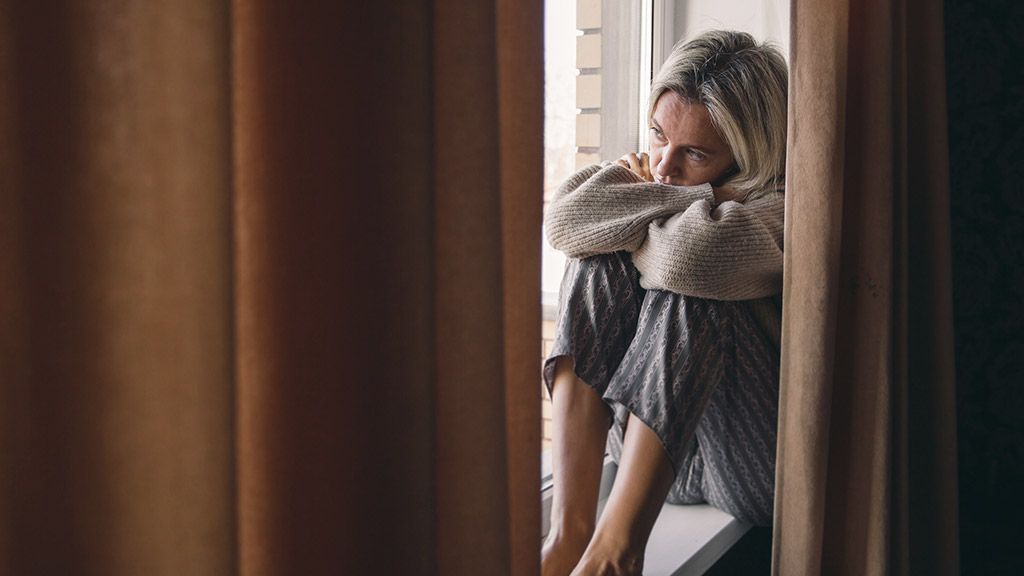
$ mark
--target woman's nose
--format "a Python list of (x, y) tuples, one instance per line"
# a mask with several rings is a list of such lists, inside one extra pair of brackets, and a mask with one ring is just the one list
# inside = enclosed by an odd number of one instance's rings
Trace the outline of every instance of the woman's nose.
[(657, 175), (661, 177), (676, 177), (681, 175), (682, 165), (678, 157), (678, 152), (670, 150), (663, 154), (656, 168)]

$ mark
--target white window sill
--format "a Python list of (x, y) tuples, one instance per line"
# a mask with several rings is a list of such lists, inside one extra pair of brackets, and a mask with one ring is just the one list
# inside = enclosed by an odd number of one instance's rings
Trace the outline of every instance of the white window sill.
[[(684, 506), (665, 504), (656, 522), (649, 540), (645, 558), (644, 571), (645, 576), (697, 576), (703, 574), (729, 550), (749, 530), (750, 526), (707, 504)], [(608, 457), (602, 477), (600, 499), (598, 509), (599, 516), (610, 491), (617, 467)], [(551, 500), (550, 482), (548, 476), (550, 468), (549, 462), (544, 462), (545, 475), (542, 495), (543, 511), (543, 535), (549, 528), (549, 519)]]
[(749, 530), (750, 526), (707, 504), (682, 506), (666, 504), (662, 509), (651, 535), (645, 557), (644, 574), (648, 576), (686, 576), (703, 574), (713, 565)]

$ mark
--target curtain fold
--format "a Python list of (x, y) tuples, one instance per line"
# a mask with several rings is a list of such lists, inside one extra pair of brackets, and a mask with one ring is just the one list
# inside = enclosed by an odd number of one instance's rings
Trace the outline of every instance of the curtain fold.
[[(533, 246), (540, 221), (538, 196), (523, 197), (524, 190), (541, 190), (541, 158), (520, 160), (502, 150), (540, 150), (539, 115), (523, 121), (528, 130), (501, 130), (501, 114), (523, 97), (521, 84), (499, 85), (501, 53), (527, 54), (539, 40), (539, 21), (499, 37), (496, 4), (450, 0), (414, 6), (401, 3), (343, 8), (330, 1), (287, 7), (273, 1), (235, 1), (235, 128), (238, 237), (239, 454), (242, 574), (287, 574), (317, 571), (401, 574), (511, 574), (512, 559), (535, 553), (540, 523), (527, 524), (532, 503), (521, 496), (539, 480), (538, 464), (521, 456), (536, 447), (536, 436), (517, 433), (540, 425), (537, 407), (512, 424), (506, 412), (533, 384), (535, 363), (509, 366), (518, 350), (535, 349), (539, 336), (539, 292), (522, 290), (538, 267), (537, 256), (503, 246)], [(534, 208), (534, 217), (512, 222), (523, 211), (502, 211), (504, 197)], [(540, 59), (520, 63), (529, 87), (541, 76)], [(511, 331), (505, 320), (532, 309)]]
[(324, 1), (293, 3), (253, 0), (146, 3), (123, 1), (20, 3), (3, 0), (0, 11), (0, 574), (534, 574), (539, 554), (539, 409), (536, 350), (540, 337), (539, 268), (542, 189), (542, 4), (453, 0), (346, 5)]
[(953, 574), (958, 573), (955, 424), (945, 108), (941, 6), (927, 2), (829, 2), (794, 0), (792, 6), (790, 117), (781, 407), (773, 569), (775, 574)]
[(235, 566), (230, 153), (228, 12), (223, 3), (196, 1), (169, 3), (103, 2), (0, 3), (0, 231), (0, 458), (0, 574), (230, 574)]
[(532, 382), (537, 380), (536, 366), (540, 303), (536, 295), (542, 280), (537, 258), (542, 251), (538, 225), (542, 220), (542, 204), (536, 202), (538, 186), (543, 189), (543, 149), (536, 144), (543, 142), (544, 108), (543, 76), (538, 73), (544, 66), (543, 2), (526, 3), (516, 0), (497, 0), (497, 41), (501, 181), (502, 243), (503, 266), (506, 417), (508, 449), (510, 547), (512, 551), (510, 573), (516, 575), (539, 574), (538, 530), (541, 525), (539, 448), (541, 441), (541, 408)]
[[(245, 575), (332, 572), (421, 573), (434, 563), (435, 418), (433, 305), (431, 101), (429, 9), (388, 6), (352, 9), (333, 2), (283, 3), (257, 0), (233, 2), (233, 82), (235, 175), (240, 561)], [(383, 554), (382, 542), (396, 543), (402, 553)], [(367, 57), (367, 46), (379, 46), (378, 58)]]

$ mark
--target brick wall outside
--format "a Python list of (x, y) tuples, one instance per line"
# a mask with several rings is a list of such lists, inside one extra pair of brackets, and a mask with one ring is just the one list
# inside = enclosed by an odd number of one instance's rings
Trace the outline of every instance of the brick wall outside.
[[(551, 445), (551, 428), (552, 424), (551, 420), (552, 416), (551, 403), (546, 387), (541, 379), (542, 399), (542, 450), (548, 450)], [(553, 341), (555, 326), (554, 320), (544, 320), (542, 326), (541, 367), (551, 349)]]
[(580, 111), (577, 117), (576, 128), (576, 143), (577, 147), (576, 164), (577, 169), (600, 161), (602, 88), (601, 84), (602, 48), (601, 20), (602, 0), (577, 0), (576, 27), (584, 34), (577, 37), (577, 47), (576, 64), (579, 75), (577, 79), (576, 106)]

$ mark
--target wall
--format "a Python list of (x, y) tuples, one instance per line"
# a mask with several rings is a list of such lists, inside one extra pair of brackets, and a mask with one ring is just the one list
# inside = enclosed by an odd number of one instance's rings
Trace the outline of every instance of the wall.
[(758, 40), (767, 40), (773, 42), (788, 56), (789, 20), (789, 0), (766, 0), (755, 2), (747, 0), (674, 0), (674, 31), (677, 38), (688, 37), (705, 30), (720, 28), (743, 30), (750, 33)]

